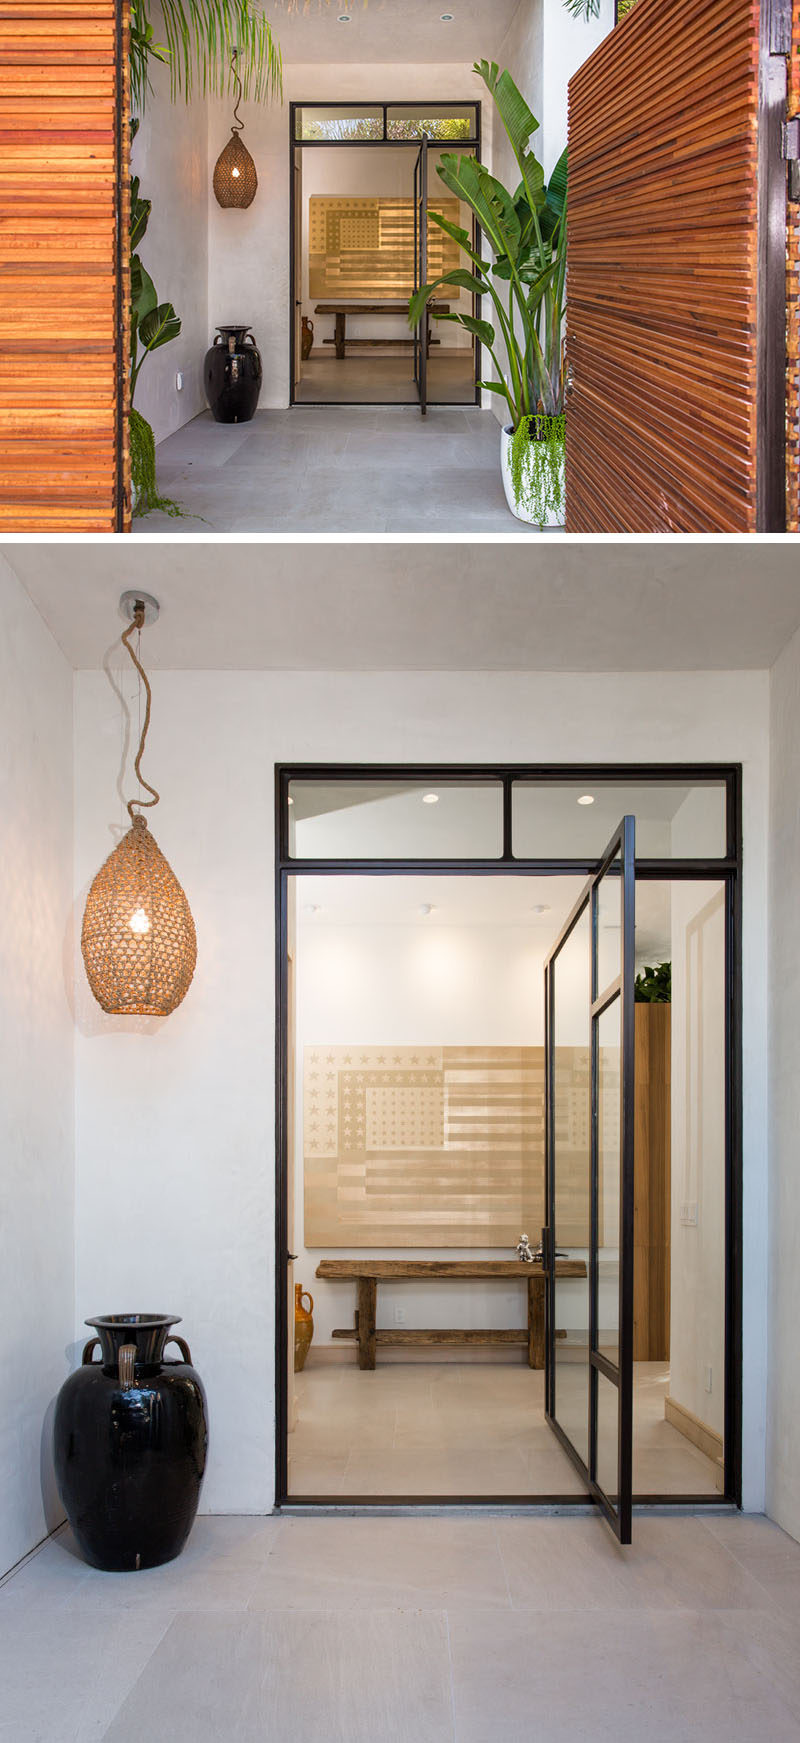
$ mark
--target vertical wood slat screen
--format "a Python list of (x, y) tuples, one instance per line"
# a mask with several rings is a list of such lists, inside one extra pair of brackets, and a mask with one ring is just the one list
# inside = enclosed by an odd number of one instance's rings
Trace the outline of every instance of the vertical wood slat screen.
[(637, 0), (637, 5), (570, 81), (567, 352), (571, 374), (567, 422), (567, 530), (574, 532), (748, 532), (756, 528), (757, 338), (758, 0)]
[(127, 530), (127, 376), (129, 186), (127, 172), (129, 128), (127, 90), (128, 0), (0, 0), (0, 530), (103, 532)]
[[(786, 531), (800, 533), (800, 203), (789, 201), (787, 205), (787, 354), (788, 360), (786, 438)], [(789, 58), (787, 112), (789, 116), (800, 116), (800, 0), (794, 0), (793, 15), (792, 51)]]

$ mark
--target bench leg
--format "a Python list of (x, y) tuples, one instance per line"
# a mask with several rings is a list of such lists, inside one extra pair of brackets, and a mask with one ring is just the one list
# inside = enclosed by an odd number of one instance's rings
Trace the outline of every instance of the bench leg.
[(371, 1370), (376, 1368), (376, 1337), (377, 1279), (361, 1278), (358, 1282), (358, 1365), (361, 1370)]
[(344, 313), (338, 313), (335, 318), (335, 354), (338, 360), (344, 359), (346, 354), (345, 342), (346, 328), (346, 317)]
[(545, 1277), (541, 1274), (528, 1277), (528, 1358), (529, 1366), (534, 1369), (543, 1369), (545, 1365)]

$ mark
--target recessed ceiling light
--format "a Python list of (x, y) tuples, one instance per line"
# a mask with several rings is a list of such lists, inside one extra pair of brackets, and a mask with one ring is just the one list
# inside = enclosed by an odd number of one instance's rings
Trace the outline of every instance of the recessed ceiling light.
[(430, 805), (435, 804), (439, 802), (439, 795), (433, 792), (429, 792), (423, 795), (423, 802)]
[(419, 907), (419, 912), (422, 917), (429, 917), (436, 909), (435, 904), (425, 903)]
[(587, 806), (592, 805), (595, 801), (594, 796), (590, 794), (583, 794), (577, 798), (577, 803), (582, 806)]
[(305, 913), (312, 916), (315, 915), (321, 911), (320, 906), (315, 904), (307, 904), (304, 909)]
[(541, 903), (532, 906), (531, 912), (537, 915), (541, 915), (551, 911), (550, 905)]
[(341, 24), (347, 24), (351, 22), (351, 15), (347, 14), (338, 15), (337, 21)]
[(452, 22), (454, 18), (454, 14), (447, 12), (440, 15), (440, 21), (445, 22)]

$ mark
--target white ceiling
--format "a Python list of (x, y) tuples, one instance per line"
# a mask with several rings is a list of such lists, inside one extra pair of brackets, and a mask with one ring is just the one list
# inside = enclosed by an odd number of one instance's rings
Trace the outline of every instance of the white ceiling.
[(768, 668), (800, 625), (800, 554), (795, 540), (691, 543), (564, 541), (462, 544), (342, 542), (97, 541), (3, 544), (0, 548), (74, 668), (96, 668), (120, 627), (118, 600), (123, 588), (142, 586), (159, 596), (162, 614), (146, 640), (149, 664), (153, 669), (649, 671)]
[[(298, 882), (297, 913), (301, 934), (308, 927), (341, 926), (439, 928), (479, 927), (523, 929), (530, 943), (547, 955), (583, 887), (580, 877), (479, 876), (422, 875), (301, 877)], [(641, 881), (636, 890), (636, 963), (670, 958), (670, 886), (666, 883)], [(429, 915), (421, 911), (427, 905), (433, 909)]]
[[(285, 63), (427, 64), (467, 62), (496, 56), (521, 0), (443, 0), (305, 0), (303, 0), (269, 0), (264, 8)], [(452, 12), (453, 22), (442, 23), (441, 13)], [(349, 14), (350, 22), (342, 25), (337, 21), (340, 14)], [(403, 94), (388, 92), (389, 97)]]

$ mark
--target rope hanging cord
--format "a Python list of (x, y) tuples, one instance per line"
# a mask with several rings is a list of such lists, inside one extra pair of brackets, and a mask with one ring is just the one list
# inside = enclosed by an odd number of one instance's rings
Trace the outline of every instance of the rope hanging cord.
[(238, 49), (233, 47), (231, 57), (231, 71), (237, 87), (237, 96), (233, 111), (235, 124), (231, 128), (232, 133), (244, 131), (244, 125), (239, 115), (239, 105), (243, 96), (243, 90), (242, 83), (237, 70)]
[(133, 807), (154, 807), (160, 800), (160, 794), (142, 775), (140, 766), (149, 727), (151, 714), (151, 687), (144, 668), (130, 644), (130, 638), (137, 629), (141, 630), (144, 620), (144, 606), (137, 605), (130, 625), (121, 638), (144, 686), (146, 697), (145, 715), (137, 753), (134, 764), (134, 770), (139, 782), (153, 797), (147, 800), (136, 798), (127, 802), (127, 809), (133, 823), (138, 819)]

